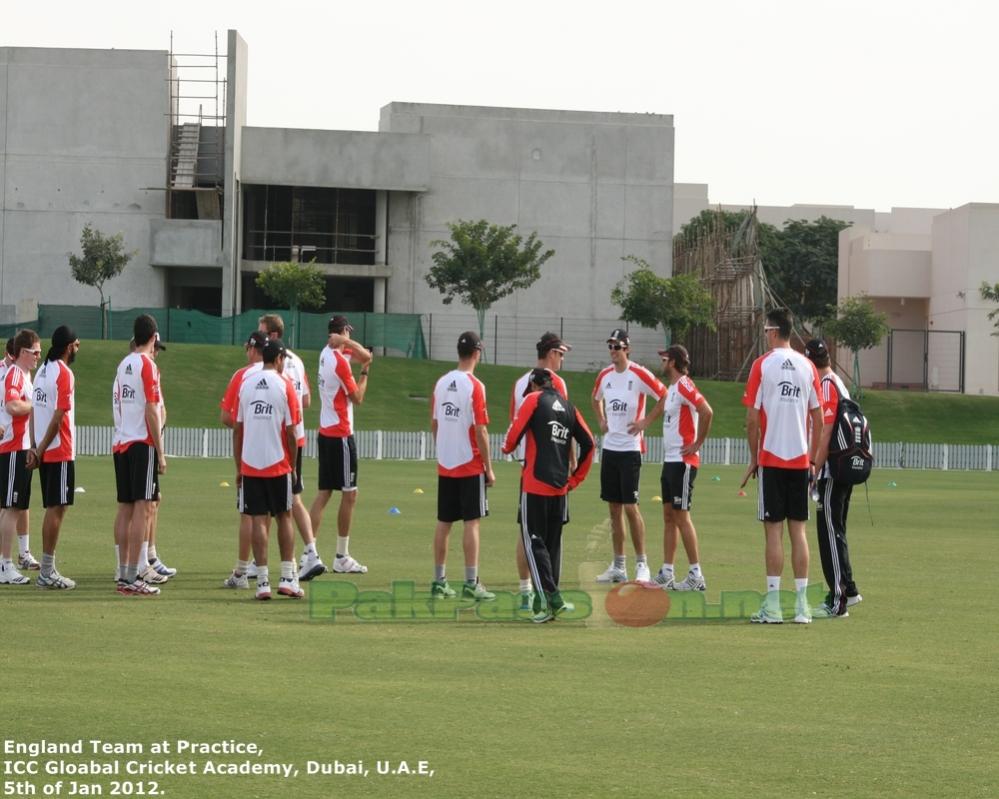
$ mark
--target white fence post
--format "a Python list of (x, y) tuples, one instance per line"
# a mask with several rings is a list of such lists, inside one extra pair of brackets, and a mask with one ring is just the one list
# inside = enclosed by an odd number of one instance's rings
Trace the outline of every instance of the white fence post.
[(379, 430), (376, 433), (376, 460), (383, 460), (383, 431)]
[(426, 432), (421, 432), (420, 437), (420, 453), (419, 458), (421, 461), (426, 460), (426, 448), (427, 450)]
[(949, 467), (949, 446), (946, 444), (942, 444), (942, 470), (946, 471)]
[(209, 432), (207, 428), (204, 428), (202, 436), (202, 457), (207, 459), (208, 455), (208, 446)]
[(732, 441), (729, 437), (725, 439), (724, 454), (724, 465), (731, 465), (731, 445)]
[(993, 449), (991, 445), (986, 445), (986, 464), (985, 469), (988, 473), (992, 471), (993, 464), (993, 460), (992, 456), (993, 452)]

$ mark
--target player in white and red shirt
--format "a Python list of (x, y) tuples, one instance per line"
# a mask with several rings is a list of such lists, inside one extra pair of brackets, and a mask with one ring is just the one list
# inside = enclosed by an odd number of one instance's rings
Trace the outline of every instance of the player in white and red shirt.
[[(16, 563), (19, 570), (40, 570), (40, 564), (34, 557), (30, 550), (30, 510), (26, 510), (19, 520), (17, 529), (18, 555)], [(13, 352), (15, 336), (11, 336), (6, 343), (5, 357), (0, 361), (0, 384), (5, 376), (8, 369), (14, 362)], [(0, 402), (0, 440), (11, 420), (4, 407), (4, 403)]]
[[(324, 512), (334, 490), (342, 493), (336, 522), (338, 530), (336, 554), (332, 571), (339, 573), (366, 573), (367, 569), (349, 554), (349, 540), (352, 518), (357, 499), (358, 460), (353, 425), (353, 405), (362, 403), (366, 392), (372, 355), (365, 347), (350, 338), (352, 328), (345, 316), (333, 316), (328, 323), (329, 340), (319, 356), (318, 387), (321, 404), (317, 442), (319, 466), (318, 491), (310, 510), (313, 535), (317, 538)], [(361, 368), (356, 382), (351, 370), (351, 361), (359, 362)], [(348, 360), (345, 353), (349, 347), (353, 359)]]
[[(298, 459), (295, 466), (296, 482), (293, 488), (293, 501), (292, 514), (303, 542), (303, 550), (299, 566), (299, 580), (308, 581), (326, 572), (326, 567), (317, 552), (310, 514), (302, 501), (301, 496), (304, 488), (302, 474), (302, 459), (306, 443), (304, 420), (304, 411), (311, 406), (311, 389), (303, 361), (299, 356), (286, 347), (286, 351), (282, 373), (285, 378), (291, 381), (302, 409), (303, 421), (297, 426), (296, 433), (298, 441)], [(258, 331), (271, 339), (283, 339), (285, 327), (282, 317), (276, 314), (268, 314), (258, 318)]]
[[(634, 425), (636, 429), (645, 429), (652, 420), (663, 416), (664, 461), (661, 476), (664, 528), (663, 539), (664, 561), (654, 580), (668, 590), (706, 590), (706, 583), (701, 568), (697, 535), (690, 515), (694, 482), (700, 462), (699, 451), (708, 435), (713, 415), (712, 409), (689, 376), (690, 360), (686, 347), (676, 344), (659, 352), (668, 391), (642, 423)], [(677, 544), (682, 537), (689, 564), (687, 578), (675, 583), (674, 563)]]
[(480, 337), (473, 330), (460, 334), (457, 345), (458, 366), (438, 380), (433, 391), (431, 410), (431, 428), (435, 439), (438, 468), (437, 522), (433, 545), (435, 568), (431, 591), (433, 597), (450, 598), (456, 595), (446, 579), (446, 564), (450, 531), (454, 522), (462, 520), (465, 575), (462, 596), (480, 601), (494, 600), (496, 596), (484, 588), (478, 577), (480, 519), (488, 515), (486, 489), (495, 483), (490, 454), (487, 426), (489, 422), (484, 385), (473, 373), (481, 357), (482, 345)]
[[(267, 335), (259, 331), (252, 331), (244, 345), (247, 360), (247, 364), (236, 371), (231, 377), (220, 403), (220, 420), (222, 425), (231, 429), (235, 427), (239, 404), (239, 391), (246, 379), (261, 371), (263, 367), (263, 349), (268, 339)], [(245, 589), (249, 587), (248, 576), (256, 576), (255, 567), (251, 565), (252, 549), (252, 518), (240, 512), (237, 561), (232, 573), (223, 582), (224, 587), (235, 589)]]
[(764, 329), (770, 351), (753, 362), (742, 401), (747, 408), (747, 437), (750, 454), (750, 463), (741, 485), (758, 476), (759, 518), (764, 524), (766, 539), (767, 596), (758, 613), (750, 618), (756, 623), (782, 623), (783, 618), (779, 602), (780, 579), (783, 568), (783, 526), (786, 518), (791, 547), (797, 597), (795, 623), (810, 623), (812, 616), (805, 595), (808, 579), (809, 554), (806, 533), (808, 514), (808, 486), (823, 427), (817, 369), (807, 358), (790, 348), (791, 318), (787, 309), (776, 309), (767, 314)]
[(152, 357), (158, 340), (156, 320), (151, 316), (143, 314), (136, 318), (133, 327), (135, 350), (123, 359), (117, 369), (113, 390), (114, 443), (113, 448), (119, 510), (123, 529), (127, 528), (127, 533), (119, 543), (119, 554), (123, 572), (119, 574), (118, 592), (127, 596), (152, 596), (159, 593), (159, 589), (141, 579), (140, 574), (148, 569), (148, 562), (141, 563), (144, 542), (147, 538), (153, 502), (159, 499), (159, 476), (167, 470), (162, 441), (162, 416), (159, 372)]
[(239, 392), (237, 416), (233, 436), (233, 450), (237, 468), (238, 502), (240, 513), (252, 517), (254, 554), (257, 572), (256, 598), (263, 601), (271, 598), (268, 562), (268, 539), (271, 516), (276, 518), (281, 561), (278, 594), (300, 599), (304, 594), (299, 585), (294, 560), (294, 531), (291, 512), (298, 444), (295, 428), (302, 415), (293, 385), (281, 375), (285, 352), (281, 339), (269, 339), (262, 350), (263, 368), (242, 382)]
[[(538, 358), (536, 368), (547, 369), (551, 375), (552, 386), (564, 399), (568, 399), (567, 387), (564, 380), (556, 373), (562, 368), (565, 354), (571, 350), (571, 346), (563, 341), (559, 335), (550, 331), (543, 334), (536, 345)], [(521, 604), (519, 610), (528, 611), (533, 607), (533, 598), (531, 574), (522, 539), (518, 535), (516, 549), (516, 560), (520, 584), (519, 588)], [(524, 395), (534, 370), (529, 370), (515, 382), (511, 393), (509, 419), (511, 425), (524, 401)], [(513, 454), (517, 460), (524, 461), (526, 441), (522, 440)], [(575, 469), (575, 449), (570, 445), (569, 450), (569, 470)], [(520, 526), (522, 514), (518, 503), (518, 514), (517, 521)]]
[(30, 469), (37, 465), (31, 439), (30, 420), (32, 397), (31, 371), (35, 368), (41, 353), (39, 338), (34, 331), (25, 329), (18, 332), (14, 338), (14, 361), (8, 368), (3, 380), (3, 405), (8, 423), (0, 440), (0, 542), (0, 584), (25, 585), (30, 583), (29, 579), (20, 573), (11, 558), (14, 537), (25, 521), (24, 516), (30, 503), (31, 481)]
[(55, 552), (66, 508), (73, 504), (75, 487), (75, 377), (69, 366), (74, 362), (80, 343), (76, 333), (67, 326), (59, 326), (53, 333), (51, 343), (45, 362), (37, 371), (34, 382), (33, 427), (36, 435), (42, 434), (35, 449), (35, 460), (38, 465), (45, 513), (42, 526), (43, 544), (43, 556), (37, 586), (47, 589), (68, 590), (75, 588), (75, 582), (59, 574), (55, 567)]
[(806, 344), (805, 355), (812, 361), (819, 373), (824, 425), (816, 462), (816, 473), (818, 500), (816, 508), (819, 551), (824, 575), (829, 589), (825, 602), (820, 610), (825, 617), (844, 618), (849, 615), (848, 608), (863, 600), (854, 579), (847, 540), (847, 520), (853, 485), (832, 480), (827, 461), (831, 438), (835, 434), (839, 401), (851, 397), (841, 378), (832, 370), (829, 350), (821, 339), (812, 339)]
[(624, 529), (624, 519), (626, 515), (636, 555), (636, 580), (650, 582), (651, 578), (645, 547), (645, 524), (638, 505), (641, 461), (645, 447), (642, 433), (629, 431), (630, 424), (644, 419), (647, 396), (655, 403), (665, 395), (667, 389), (651, 371), (629, 360), (630, 340), (626, 330), (614, 329), (607, 340), (612, 364), (600, 372), (595, 382), (591, 400), (603, 434), (601, 460), (601, 498), (609, 504), (614, 560), (605, 572), (597, 577), (597, 582), (622, 582), (627, 580)]

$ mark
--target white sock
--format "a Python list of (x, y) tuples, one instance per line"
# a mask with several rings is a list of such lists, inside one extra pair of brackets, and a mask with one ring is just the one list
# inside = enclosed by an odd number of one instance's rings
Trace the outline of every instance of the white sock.
[(619, 569), (625, 569), (626, 565), (626, 556), (615, 556), (613, 563), (614, 568)]
[(140, 548), (138, 563), (140, 572), (144, 571), (148, 565), (148, 542), (143, 542)]
[(238, 575), (242, 575), (246, 573), (249, 565), (249, 561), (241, 560), (237, 560), (237, 563), (235, 571)]
[(293, 580), (295, 577), (295, 565), (293, 561), (285, 561), (281, 560), (281, 578), (287, 580)]
[(647, 564), (647, 555), (643, 553), (636, 555), (636, 564)]
[(661, 575), (673, 577), (675, 573), (674, 570), (674, 564), (664, 562), (660, 570)]
[(781, 576), (773, 576), (767, 575), (767, 593), (780, 591)]
[(699, 563), (690, 564), (689, 571), (694, 577), (699, 578), (701, 577), (701, 569)]
[(317, 554), (314, 541), (306, 545), (303, 550), (303, 555), (313, 555)]
[(120, 552), (120, 545), (115, 544), (114, 548), (116, 564), (116, 568), (120, 569), (121, 565)]
[(478, 580), (478, 566), (469, 566), (465, 565), (465, 583), (475, 584)]
[(349, 536), (341, 536), (337, 535), (337, 546), (336, 553), (337, 557), (347, 557), (349, 554)]
[(523, 594), (524, 593), (530, 593), (532, 590), (532, 583), (530, 578), (525, 579), (521, 579), (519, 582), (519, 592)]
[(795, 586), (796, 592), (800, 594), (807, 589), (808, 581), (808, 577), (804, 578), (795, 578)]
[(265, 584), (269, 584), (269, 570), (268, 566), (261, 566), (257, 565), (257, 585)]
[(17, 535), (19, 555), (23, 555), (29, 551), (29, 534)]
[(440, 582), (444, 581), (446, 578), (446, 564), (435, 564), (435, 581)]
[(149, 562), (154, 562), (158, 559), (155, 545), (149, 544), (147, 547), (147, 554)]

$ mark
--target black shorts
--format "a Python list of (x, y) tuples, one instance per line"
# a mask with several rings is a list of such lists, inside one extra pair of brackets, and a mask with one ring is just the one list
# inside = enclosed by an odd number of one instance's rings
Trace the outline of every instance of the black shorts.
[(304, 447), (298, 447), (295, 470), (295, 480), (292, 489), (294, 496), (302, 493), (304, 489), (302, 478), (302, 463)]
[(454, 477), (438, 476), (438, 521), (448, 523), (459, 521), (470, 521), (488, 516), (488, 504), (484, 474), (465, 477)]
[(274, 516), (291, 511), (293, 498), (291, 473), (274, 477), (259, 477), (243, 476), (237, 499), (237, 507), (241, 514), (253, 516), (269, 515)]
[(49, 462), (39, 464), (39, 474), (44, 508), (74, 505), (75, 475), (75, 463), (72, 461)]
[(113, 454), (114, 461), (117, 491), (117, 502), (122, 503), (132, 503), (138, 501), (159, 501), (159, 477), (157, 469), (157, 453), (153, 446), (140, 442), (134, 442), (126, 450)]
[(601, 500), (612, 503), (627, 504), (637, 504), (639, 500), (639, 492), (641, 461), (641, 453), (637, 451), (623, 451), (603, 450), (601, 457)]
[(0, 507), (24, 510), (29, 508), (31, 489), (31, 473), (27, 468), (27, 450), (20, 450), (0, 455)]
[(692, 505), (693, 485), (698, 469), (681, 461), (676, 462), (664, 462), (661, 474), (661, 494), (664, 506), (670, 505), (676, 510), (689, 511)]
[(768, 522), (781, 522), (787, 519), (797, 521), (807, 521), (809, 517), (808, 496), (809, 469), (788, 469), (773, 467), (761, 467), (758, 472), (759, 521)]
[[(563, 525), (568, 524), (570, 520), (568, 506), (568, 495), (564, 495), (560, 498), (563, 500), (562, 505), (562, 510), (563, 516), (562, 521)], [(519, 527), (522, 523), (522, 503), (518, 503), (518, 507), (516, 521)], [(523, 496), (523, 481), (521, 478), (521, 486), (518, 493)]]
[(317, 440), (319, 467), (318, 487), (320, 491), (336, 490), (341, 491), (351, 491), (357, 489), (357, 478), (358, 462), (356, 444), (353, 436), (343, 437), (331, 437), (318, 435)]

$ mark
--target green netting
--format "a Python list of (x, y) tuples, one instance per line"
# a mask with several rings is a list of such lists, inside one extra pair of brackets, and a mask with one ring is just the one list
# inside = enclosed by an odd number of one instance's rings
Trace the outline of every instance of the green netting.
[[(284, 310), (252, 309), (231, 317), (219, 317), (192, 310), (165, 308), (134, 308), (108, 311), (106, 315), (107, 333), (102, 333), (101, 310), (96, 306), (39, 305), (39, 318), (34, 328), (43, 339), (50, 337), (55, 328), (64, 324), (71, 326), (81, 338), (126, 340), (131, 337), (133, 321), (141, 313), (149, 313), (156, 319), (164, 341), (182, 343), (225, 344), (241, 343), (258, 324), (258, 318), (266, 313), (276, 313), (282, 316), (286, 326), (285, 339), (291, 346), (317, 350), (325, 341), (330, 313), (317, 314)], [(384, 347), (393, 354), (425, 360), (427, 353), (420, 315), (414, 314), (386, 314), (351, 312), (346, 314), (354, 328), (353, 337), (369, 347)], [(8, 336), (21, 327), (31, 327), (30, 322), (20, 325), (0, 326), (0, 335)]]

